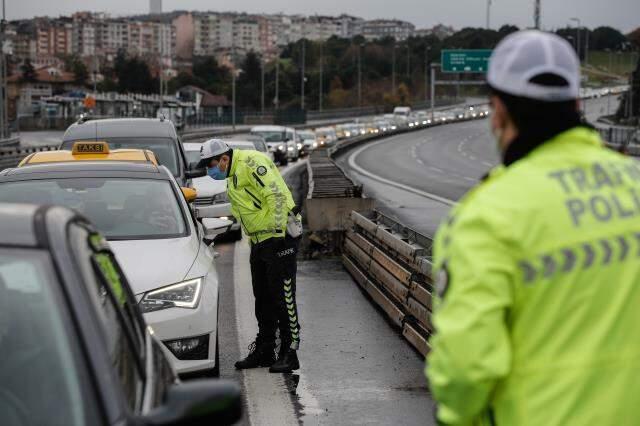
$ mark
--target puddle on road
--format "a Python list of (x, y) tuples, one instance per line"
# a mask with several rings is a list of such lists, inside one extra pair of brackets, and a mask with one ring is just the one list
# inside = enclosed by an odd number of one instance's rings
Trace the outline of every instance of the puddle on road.
[(317, 417), (325, 413), (325, 410), (319, 407), (319, 403), (306, 385), (305, 375), (299, 373), (293, 373), (289, 374), (284, 374), (284, 381), (294, 406), (296, 416), (300, 424), (304, 424), (306, 420)]

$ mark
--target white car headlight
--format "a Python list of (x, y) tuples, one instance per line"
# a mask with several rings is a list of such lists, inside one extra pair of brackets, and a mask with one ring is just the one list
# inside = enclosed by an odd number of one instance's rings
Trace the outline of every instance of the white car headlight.
[(283, 145), (279, 145), (277, 149), (281, 151), (285, 150), (284, 149), (284, 146)]
[(229, 200), (227, 192), (226, 191), (214, 195), (213, 198), (213, 204), (218, 204), (229, 203)]
[(303, 146), (301, 143), (298, 143), (297, 146), (298, 150), (301, 150)]
[(294, 149), (294, 148), (290, 146), (286, 149), (289, 151), (293, 151)]
[(201, 293), (203, 282), (203, 278), (201, 277), (166, 286), (146, 293), (143, 297), (139, 304), (142, 312), (147, 313), (174, 307), (190, 309), (195, 309), (198, 305)]
[(316, 142), (314, 142), (312, 146), (314, 149), (318, 147), (318, 143)]

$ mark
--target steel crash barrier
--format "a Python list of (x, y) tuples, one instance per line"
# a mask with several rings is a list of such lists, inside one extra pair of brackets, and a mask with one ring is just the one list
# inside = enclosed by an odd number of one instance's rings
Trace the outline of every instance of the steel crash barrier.
[(20, 148), (0, 149), (0, 170), (8, 168), (16, 167), (20, 161), (32, 153), (44, 151), (50, 151), (57, 150), (59, 146), (47, 145), (48, 146), (43, 146), (24, 148)]
[(429, 352), (428, 340), (433, 328), (431, 321), (431, 296), (432, 292), (431, 269), (432, 239), (398, 223), (377, 211), (361, 213), (353, 211), (351, 215), (353, 226), (346, 234), (344, 241), (342, 260), (345, 267), (359, 285), (384, 312), (391, 322), (401, 330), (404, 337), (424, 356)]

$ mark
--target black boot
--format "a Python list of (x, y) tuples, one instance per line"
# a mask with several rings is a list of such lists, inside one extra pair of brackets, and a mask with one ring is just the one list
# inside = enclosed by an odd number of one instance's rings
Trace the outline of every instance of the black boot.
[(255, 341), (248, 348), (250, 352), (246, 358), (235, 363), (235, 368), (240, 370), (263, 367), (270, 367), (275, 363), (274, 345), (264, 344), (257, 345)]
[(297, 355), (297, 351), (292, 349), (287, 349), (280, 352), (277, 360), (269, 369), (269, 373), (289, 373), (300, 368), (299, 361)]

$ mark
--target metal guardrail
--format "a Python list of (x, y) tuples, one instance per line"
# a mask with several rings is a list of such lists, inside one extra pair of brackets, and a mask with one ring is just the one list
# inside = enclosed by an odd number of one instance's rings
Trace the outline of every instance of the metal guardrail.
[(20, 139), (17, 135), (16, 137), (12, 137), (4, 139), (0, 139), (0, 149), (17, 147), (20, 143)]
[(309, 189), (308, 198), (362, 198), (362, 185), (357, 185), (340, 169), (336, 165), (328, 156), (326, 150), (316, 150), (310, 155), (308, 163), (309, 173)]
[(58, 150), (58, 145), (46, 145), (48, 146), (43, 146), (24, 148), (0, 149), (0, 170), (8, 168), (16, 167), (20, 161), (32, 153), (44, 151), (51, 151)]
[(353, 228), (347, 232), (344, 242), (342, 259), (345, 267), (360, 286), (385, 313), (393, 324), (400, 328), (404, 337), (420, 352), (425, 356), (429, 350), (428, 339), (433, 330), (431, 319), (432, 282), (431, 277), (431, 253), (432, 241), (430, 237), (422, 235), (398, 223), (376, 211), (365, 213), (354, 212), (351, 213)]

